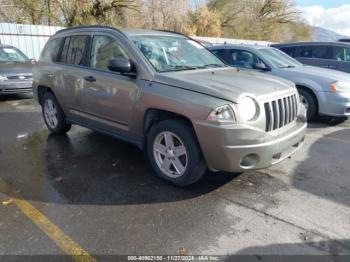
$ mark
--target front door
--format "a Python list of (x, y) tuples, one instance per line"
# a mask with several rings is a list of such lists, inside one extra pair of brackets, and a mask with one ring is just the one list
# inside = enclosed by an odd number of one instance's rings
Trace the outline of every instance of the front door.
[(110, 59), (117, 58), (129, 58), (128, 54), (118, 41), (110, 36), (102, 35), (95, 35), (92, 41), (90, 59), (90, 72), (84, 78), (85, 82), (84, 91), (86, 99), (85, 104), (85, 111), (89, 114), (90, 123), (96, 127), (110, 130), (111, 128), (118, 132), (128, 132), (130, 128), (130, 124), (132, 119), (132, 111), (138, 90), (135, 77), (123, 75), (119, 73), (110, 71), (107, 66)]

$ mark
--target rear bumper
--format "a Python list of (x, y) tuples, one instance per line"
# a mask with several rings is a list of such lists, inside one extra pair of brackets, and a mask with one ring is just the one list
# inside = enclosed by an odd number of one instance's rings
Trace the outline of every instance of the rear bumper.
[(225, 128), (201, 123), (195, 123), (195, 128), (201, 147), (209, 168), (213, 170), (217, 170), (229, 172), (241, 172), (247, 170), (266, 168), (278, 163), (295, 153), (302, 145), (305, 137), (307, 124), (300, 119), (287, 126), (281, 133), (277, 134), (266, 133), (265, 131), (252, 128), (242, 125), (236, 125)]
[(33, 91), (32, 86), (33, 81), (12, 81), (8, 80), (0, 83), (0, 94), (10, 94), (25, 93), (29, 93)]

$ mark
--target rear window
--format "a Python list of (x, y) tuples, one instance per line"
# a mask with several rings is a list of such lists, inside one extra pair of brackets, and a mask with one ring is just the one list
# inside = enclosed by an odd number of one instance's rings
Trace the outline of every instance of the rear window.
[(318, 45), (313, 45), (311, 46), (298, 46), (297, 48), (297, 52), (296, 57), (307, 58), (328, 59), (330, 58), (329, 52), (329, 48), (328, 46)]
[(56, 38), (48, 41), (43, 50), (40, 57), (40, 61), (45, 62), (57, 62), (57, 60), (60, 49), (61, 44), (63, 39), (61, 38)]

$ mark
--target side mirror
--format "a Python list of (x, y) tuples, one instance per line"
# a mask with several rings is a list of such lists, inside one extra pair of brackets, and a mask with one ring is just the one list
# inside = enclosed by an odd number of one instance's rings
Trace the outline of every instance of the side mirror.
[(108, 61), (108, 65), (107, 66), (110, 71), (118, 72), (122, 74), (130, 73), (133, 71), (133, 67), (131, 62), (129, 59), (123, 58), (113, 58)]
[(32, 58), (29, 60), (31, 64), (36, 64), (37, 62), (37, 60), (33, 58)]
[(254, 65), (254, 69), (265, 71), (269, 71), (270, 69), (263, 63), (257, 63)]

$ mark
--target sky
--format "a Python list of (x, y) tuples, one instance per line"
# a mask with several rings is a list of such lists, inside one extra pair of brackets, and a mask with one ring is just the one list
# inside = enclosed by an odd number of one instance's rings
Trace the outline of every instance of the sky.
[(302, 17), (310, 24), (313, 26), (317, 26), (325, 28), (336, 32), (343, 35), (350, 36), (350, 0), (296, 0), (299, 9), (302, 13)]

